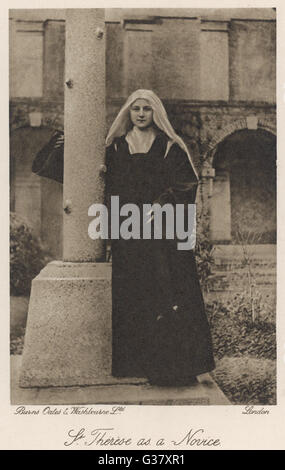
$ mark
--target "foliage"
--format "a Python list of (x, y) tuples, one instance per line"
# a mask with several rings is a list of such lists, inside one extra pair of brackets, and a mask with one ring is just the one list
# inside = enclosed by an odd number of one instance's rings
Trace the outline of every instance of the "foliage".
[(259, 324), (263, 322), (274, 323), (275, 319), (275, 301), (272, 300), (274, 296), (255, 288), (250, 295), (245, 291), (236, 292), (233, 297), (228, 299), (225, 305), (227, 309), (231, 315), (238, 315), (241, 320), (243, 319), (249, 323), (259, 322)]
[(213, 265), (214, 261), (213, 255), (214, 247), (210, 240), (209, 235), (209, 228), (208, 217), (202, 214), (197, 218), (197, 238), (195, 252), (197, 267), (199, 278), (202, 288), (206, 291), (210, 290), (214, 282), (214, 276), (212, 270)]
[[(213, 375), (219, 386), (232, 403), (241, 404), (274, 404), (276, 400), (276, 373), (275, 369), (276, 347), (275, 308), (274, 293), (262, 288), (259, 284), (260, 267), (252, 255), (249, 245), (257, 243), (256, 234), (247, 236), (239, 230), (237, 242), (240, 246), (242, 254), (242, 260), (233, 261), (233, 265), (228, 267), (226, 279), (230, 289), (223, 293), (219, 300), (207, 305), (208, 315), (212, 335), (213, 347), (217, 365)], [(265, 267), (263, 261), (261, 269)]]
[[(276, 359), (276, 329), (274, 323), (259, 319), (252, 323), (251, 314), (247, 310), (239, 309), (239, 303), (237, 302), (234, 308), (230, 305), (223, 305), (218, 302), (214, 302), (207, 306), (208, 316), (211, 329), (213, 343), (214, 353), (217, 358), (221, 358), (226, 355), (238, 357), (245, 354), (259, 358)], [(233, 303), (237, 301), (233, 298)]]
[(276, 362), (268, 359), (261, 359), (249, 357), (244, 355), (243, 357), (225, 357), (217, 362), (216, 368), (213, 375), (217, 383), (231, 402), (235, 404), (257, 405), (272, 405), (276, 404)]
[(11, 295), (19, 296), (20, 295), (29, 295), (31, 286), (31, 281), (45, 265), (49, 260), (49, 258), (43, 247), (38, 239), (34, 234), (26, 221), (15, 213), (10, 213), (10, 285)]
[(260, 243), (260, 236), (257, 234), (249, 232), (247, 234), (240, 229), (237, 232), (237, 243), (241, 246), (242, 252), (242, 265), (244, 273), (243, 277), (244, 281), (244, 291), (241, 293), (237, 293), (235, 300), (237, 313), (243, 312), (250, 315), (253, 322), (257, 319), (268, 317), (267, 319), (270, 320), (270, 313), (273, 313), (268, 311), (268, 304), (267, 300), (257, 286), (257, 278), (255, 269), (255, 264), (249, 244), (256, 244)]
[(24, 327), (21, 327), (11, 331), (10, 338), (10, 354), (13, 355), (18, 355), (22, 354), (23, 350), (24, 343), (25, 329)]

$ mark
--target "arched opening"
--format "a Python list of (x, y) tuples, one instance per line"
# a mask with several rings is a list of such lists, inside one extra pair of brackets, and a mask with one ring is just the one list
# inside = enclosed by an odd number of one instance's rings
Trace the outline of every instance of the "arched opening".
[(238, 243), (243, 242), (247, 244), (271, 244), (276, 243), (276, 136), (262, 129), (252, 130), (244, 129), (229, 136), (218, 145), (213, 163), (216, 173), (213, 186), (213, 194), (211, 204), (211, 237), (215, 243)]

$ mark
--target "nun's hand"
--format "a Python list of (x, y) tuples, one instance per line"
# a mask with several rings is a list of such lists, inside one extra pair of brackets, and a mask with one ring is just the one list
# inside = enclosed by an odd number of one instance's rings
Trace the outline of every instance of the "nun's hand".
[(107, 166), (105, 164), (101, 164), (99, 167), (99, 172), (100, 176), (104, 176), (107, 172)]

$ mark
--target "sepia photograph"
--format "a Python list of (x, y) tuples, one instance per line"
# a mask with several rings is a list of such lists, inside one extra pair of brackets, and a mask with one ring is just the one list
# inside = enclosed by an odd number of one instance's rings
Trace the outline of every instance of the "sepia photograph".
[(80, 406), (83, 411), (92, 405), (231, 406), (242, 405), (247, 414), (277, 404), (276, 345), (276, 262), (277, 230), (276, 145), (276, 8), (107, 8), (9, 9), (10, 314), (10, 403), (24, 414), (27, 406)]

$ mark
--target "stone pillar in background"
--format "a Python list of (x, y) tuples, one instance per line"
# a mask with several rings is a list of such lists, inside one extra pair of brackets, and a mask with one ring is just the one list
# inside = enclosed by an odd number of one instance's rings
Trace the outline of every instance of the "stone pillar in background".
[(44, 98), (47, 100), (63, 100), (64, 96), (64, 73), (65, 63), (64, 59), (65, 51), (65, 21), (61, 20), (48, 20), (44, 22), (44, 52), (43, 75), (43, 86)]
[(227, 242), (231, 241), (231, 209), (230, 186), (230, 177), (229, 172), (225, 171), (223, 172), (219, 171), (216, 175), (213, 182), (213, 188), (210, 206), (210, 231), (211, 239), (215, 242)]
[(139, 88), (148, 89), (153, 89), (153, 59), (152, 48), (153, 26), (148, 18), (144, 24), (141, 20), (137, 22), (131, 21), (132, 22), (125, 21), (124, 30), (125, 35), (124, 48), (124, 65), (123, 69), (124, 75), (124, 93), (127, 97), (134, 91)]
[(201, 172), (201, 195), (200, 197), (202, 206), (203, 206), (202, 210), (202, 214), (206, 216), (210, 215), (210, 198), (212, 197), (213, 187), (213, 180), (215, 176), (215, 169), (209, 164), (205, 164)]
[(95, 263), (103, 257), (103, 241), (92, 241), (88, 236), (88, 225), (91, 221), (87, 211), (91, 204), (103, 202), (104, 192), (104, 181), (99, 173), (100, 165), (104, 160), (105, 92), (105, 26), (103, 9), (69, 9), (66, 18), (66, 55), (65, 124), (64, 225), (63, 244), (64, 260), (50, 262), (33, 281), (30, 301), (20, 382), (21, 387), (84, 385), (109, 382), (113, 380), (111, 376), (111, 265), (107, 263)]

